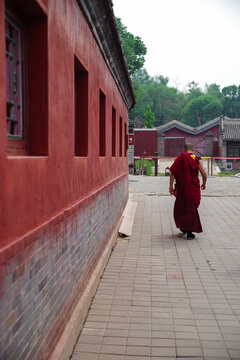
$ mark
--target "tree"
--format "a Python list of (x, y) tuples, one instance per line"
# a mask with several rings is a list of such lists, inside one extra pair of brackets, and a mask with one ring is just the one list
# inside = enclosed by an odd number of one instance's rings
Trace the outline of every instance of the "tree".
[(144, 84), (150, 81), (151, 79), (145, 68), (141, 68), (141, 69), (135, 71), (133, 75), (132, 76), (132, 80), (133, 84), (135, 82), (141, 83), (139, 84)]
[(211, 95), (221, 100), (222, 98), (222, 94), (220, 89), (220, 85), (218, 85), (215, 83), (208, 85), (207, 83), (205, 86), (205, 93), (209, 95)]
[(169, 78), (167, 77), (165, 77), (161, 75), (156, 75), (154, 78), (154, 79), (156, 82), (162, 84), (160, 85), (168, 86), (169, 80)]
[(127, 63), (129, 72), (131, 76), (138, 70), (142, 68), (144, 64), (145, 60), (144, 56), (146, 55), (147, 51), (147, 49), (141, 38), (139, 36), (135, 36), (129, 32), (128, 33), (127, 29), (122, 23), (120, 18), (116, 18), (117, 25), (118, 27), (119, 33)]
[(182, 113), (184, 122), (189, 125), (194, 127), (201, 125), (222, 114), (223, 106), (220, 100), (213, 96), (206, 94), (204, 94), (192, 100), (187, 104)]
[(152, 128), (154, 127), (155, 117), (154, 113), (151, 110), (150, 106), (148, 104), (146, 112), (144, 114), (144, 126), (147, 128)]
[(194, 81), (192, 81), (187, 84), (186, 101), (189, 102), (194, 99), (202, 95), (203, 93), (201, 89), (198, 84)]
[(160, 75), (153, 78), (151, 77), (147, 78), (145, 75), (146, 82), (142, 83), (134, 78), (134, 88), (138, 87), (137, 88), (137, 102), (135, 106), (131, 111), (129, 116), (134, 122), (136, 119), (140, 120), (144, 118), (144, 113), (148, 105), (152, 108), (151, 109), (155, 115), (155, 119), (154, 126), (158, 126), (163, 124), (174, 119), (181, 120), (182, 110), (185, 104), (184, 94), (178, 91), (177, 89), (167, 86), (168, 82), (168, 78), (164, 78), (164, 77)]
[(237, 87), (236, 85), (232, 85), (230, 86), (224, 87), (222, 90), (224, 111), (223, 109), (224, 116), (225, 115), (231, 117), (236, 118), (240, 117), (240, 86)]

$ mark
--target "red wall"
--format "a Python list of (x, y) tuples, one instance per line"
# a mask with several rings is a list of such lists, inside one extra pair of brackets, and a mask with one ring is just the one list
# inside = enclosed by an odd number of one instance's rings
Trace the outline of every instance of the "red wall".
[(145, 129), (141, 130), (134, 131), (134, 156), (154, 156), (157, 151), (157, 130), (143, 130)]
[[(4, 0), (0, 0), (0, 172), (1, 206), (0, 223), (1, 247), (9, 243), (47, 221), (68, 206), (88, 196), (94, 191), (113, 181), (127, 172), (127, 157), (119, 157), (119, 116), (123, 118), (123, 130), (126, 122), (128, 111), (87, 23), (75, 0), (61, 0), (37, 1), (47, 14), (48, 28), (48, 94), (47, 98), (48, 104), (48, 156), (8, 156), (7, 151), (6, 122), (6, 97), (4, 5)], [(88, 72), (89, 82), (89, 97), (88, 101), (89, 115), (89, 137), (88, 156), (84, 158), (74, 157), (74, 53)], [(106, 157), (99, 157), (99, 131), (98, 127), (99, 115), (99, 88), (106, 96)], [(116, 110), (117, 127), (116, 150), (116, 157), (111, 157), (111, 127), (112, 105)]]
[(196, 154), (199, 155), (204, 156), (205, 154), (205, 135), (210, 131), (214, 134), (214, 138), (218, 138), (218, 134), (219, 126), (217, 125), (212, 128), (207, 130), (206, 130), (199, 134), (195, 135), (193, 135), (183, 131), (176, 128), (169, 130), (164, 132), (165, 137), (184, 137), (186, 143), (191, 143), (194, 145)]

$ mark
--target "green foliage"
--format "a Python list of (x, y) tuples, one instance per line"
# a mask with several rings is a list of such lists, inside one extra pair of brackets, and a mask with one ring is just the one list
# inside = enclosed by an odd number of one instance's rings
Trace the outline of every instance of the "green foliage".
[(216, 176), (223, 177), (227, 177), (236, 175), (238, 172), (239, 171), (222, 171)]
[(181, 115), (185, 102), (185, 98), (183, 93), (181, 93), (176, 89), (172, 87), (167, 86), (168, 82), (168, 78), (160, 76), (153, 78), (145, 76), (145, 80), (143, 83), (141, 79), (135, 77), (133, 78), (134, 89), (137, 89), (137, 102), (135, 106), (131, 111), (129, 115), (130, 119), (134, 120), (139, 119), (144, 119), (144, 115), (148, 104), (155, 116), (154, 126), (158, 126), (163, 124), (174, 119), (181, 120)]
[(151, 110), (150, 106), (148, 104), (146, 112), (144, 114), (144, 126), (147, 128), (152, 128), (154, 127), (155, 117), (154, 113)]
[(209, 95), (213, 96), (219, 99), (220, 101), (222, 98), (222, 94), (220, 88), (220, 86), (214, 83), (209, 85), (207, 83), (205, 86), (205, 93)]
[(144, 159), (144, 165), (147, 166), (146, 175), (147, 176), (151, 176), (152, 174), (152, 168), (155, 164), (154, 160), (148, 160)]
[[(154, 160), (152, 160), (142, 159), (141, 162), (143, 162), (143, 166), (147, 166), (146, 174), (147, 176), (151, 176), (152, 174), (152, 168), (155, 164)], [(137, 170), (139, 170), (142, 165), (140, 162), (140, 160), (136, 160), (135, 165)]]
[(199, 126), (216, 117), (222, 115), (223, 106), (220, 100), (213, 96), (207, 94), (203, 94), (192, 100), (186, 105), (182, 113), (183, 119), (185, 123), (194, 127)]
[(141, 38), (139, 36), (135, 36), (129, 32), (128, 33), (127, 29), (122, 23), (120, 18), (116, 18), (117, 25), (118, 27), (119, 33), (127, 63), (130, 75), (133, 75), (135, 72), (143, 67), (145, 61), (144, 57), (147, 53), (147, 49)]
[(203, 94), (202, 90), (200, 88), (196, 82), (192, 81), (187, 84), (187, 91), (185, 95), (187, 102), (189, 102), (194, 99), (195, 99)]
[(229, 117), (238, 118), (240, 117), (240, 86), (237, 87), (236, 85), (232, 85), (230, 86), (224, 87), (222, 90), (223, 100), (223, 104), (224, 108), (223, 113)]

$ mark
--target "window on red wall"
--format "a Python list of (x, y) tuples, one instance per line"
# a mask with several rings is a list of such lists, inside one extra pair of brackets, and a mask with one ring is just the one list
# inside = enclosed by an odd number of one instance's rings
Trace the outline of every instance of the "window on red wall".
[(23, 93), (22, 88), (22, 44), (23, 28), (19, 25), (6, 13), (6, 58), (7, 80), (7, 132), (9, 138), (22, 139), (24, 138), (24, 131), (22, 118), (23, 104), (22, 97)]
[(116, 155), (116, 110), (113, 106), (112, 108), (112, 156), (115, 157)]
[(123, 136), (123, 124), (122, 117), (120, 117), (119, 120), (119, 156), (122, 157), (122, 150), (123, 138), (122, 140)]
[(6, 74), (7, 120), (8, 154), (17, 155), (48, 155), (48, 110), (47, 59), (47, 16), (35, 0), (31, 0), (31, 6), (26, 7), (21, 0), (6, 1), (5, 29), (6, 47)]
[(106, 98), (103, 92), (100, 89), (99, 94), (99, 156), (106, 156)]
[(124, 123), (124, 131), (125, 129), (124, 134), (125, 135), (124, 138), (125, 143), (124, 146), (124, 154), (125, 158), (127, 156), (128, 144), (128, 138), (127, 129), (127, 125), (128, 124)]
[(86, 157), (88, 154), (88, 73), (75, 55), (74, 65), (75, 69), (75, 156), (82, 156)]

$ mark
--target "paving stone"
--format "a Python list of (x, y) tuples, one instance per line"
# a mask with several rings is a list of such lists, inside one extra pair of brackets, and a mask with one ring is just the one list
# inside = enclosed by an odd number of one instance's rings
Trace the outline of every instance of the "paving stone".
[(151, 346), (151, 338), (140, 338), (128, 337), (127, 340), (127, 345), (130, 346)]
[[(126, 338), (116, 337), (112, 337), (106, 336), (102, 338), (102, 344), (111, 345), (123, 345), (125, 346), (127, 342), (127, 338), (125, 337)], [(80, 338), (81, 339), (82, 335)]]
[(154, 338), (163, 339), (174, 339), (174, 332), (172, 331), (173, 332), (167, 331), (152, 331), (151, 336), (154, 340)]
[(226, 341), (226, 346), (228, 349), (235, 350), (240, 350), (240, 340), (238, 341)]
[(129, 325), (129, 324), (125, 322), (121, 322), (117, 323), (109, 322), (106, 327), (108, 329), (128, 329)]
[(197, 327), (193, 326), (179, 325), (175, 325), (175, 327), (174, 327), (176, 332), (190, 332), (197, 333)]
[(198, 332), (205, 333), (203, 332), (210, 333), (219, 333), (221, 332), (219, 327), (215, 326), (198, 326), (197, 324), (197, 328)]
[(86, 335), (82, 334), (79, 339), (79, 343), (92, 344), (101, 344), (101, 343), (103, 339), (103, 337), (101, 336), (96, 336)]
[(137, 330), (133, 329), (135, 330), (129, 330), (128, 333), (128, 337), (133, 337), (146, 338), (150, 338), (151, 336), (151, 331), (145, 330)]
[(151, 349), (150, 347), (138, 346), (127, 346), (126, 349), (126, 355), (144, 356), (150, 356)]
[(203, 350), (204, 356), (209, 357), (214, 357), (219, 359), (223, 358), (227, 358), (228, 357), (228, 353), (227, 350), (222, 348), (222, 349), (217, 348), (215, 349), (207, 348), (203, 348)]
[(79, 352), (92, 353), (99, 353), (100, 347), (102, 345), (98, 344), (92, 344), (80, 343), (78, 342), (75, 347), (75, 352)]
[(180, 357), (194, 357), (198, 356), (198, 357), (203, 355), (200, 347), (182, 347), (178, 347), (177, 350), (177, 356)]
[(103, 344), (101, 347), (100, 353), (103, 354), (122, 355), (124, 355), (126, 347), (122, 345)]
[(149, 341), (151, 341), (152, 347), (175, 347), (175, 339), (167, 339), (167, 340), (165, 339), (153, 338)]
[(199, 337), (198, 333), (184, 332), (175, 332), (175, 338), (178, 339), (183, 339), (194, 340), (198, 340), (199, 338)]
[(194, 348), (201, 347), (201, 343), (200, 340), (191, 340), (187, 339), (187, 340), (182, 339), (178, 339), (177, 338), (176, 343), (177, 348), (182, 347), (186, 348), (189, 347)]
[[(72, 354), (71, 360), (98, 360), (98, 356), (99, 356), (98, 354), (84, 353), (74, 352), (73, 356)], [(122, 358), (121, 360), (123, 360)]]
[(172, 356), (176, 356), (176, 351), (175, 347), (153, 347), (151, 350), (151, 355), (152, 357), (157, 356), (163, 356), (167, 357)]
[(201, 340), (222, 340), (222, 338), (221, 333), (199, 333), (199, 336)]
[(115, 355), (107, 354), (100, 354), (97, 360), (125, 360), (125, 359), (124, 355), (120, 355), (114, 354)]
[[(125, 360), (150, 360), (150, 357), (146, 356), (138, 356), (130, 355), (126, 355), (124, 359)], [(104, 360), (106, 359), (101, 359)], [(108, 360), (107, 358), (106, 360)], [(115, 360), (114, 358), (113, 360)]]
[(229, 349), (229, 354), (231, 359), (237, 359), (239, 360), (240, 358), (240, 351), (239, 349), (235, 350)]
[(202, 340), (201, 343), (203, 348), (216, 349), (220, 349), (224, 348), (225, 350), (226, 346), (224, 341), (212, 340)]

